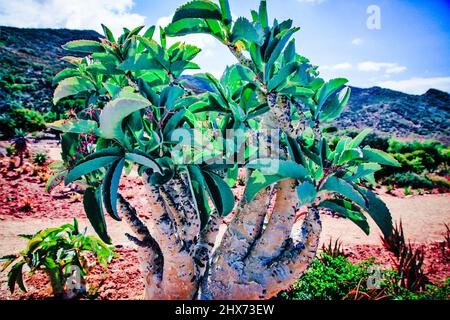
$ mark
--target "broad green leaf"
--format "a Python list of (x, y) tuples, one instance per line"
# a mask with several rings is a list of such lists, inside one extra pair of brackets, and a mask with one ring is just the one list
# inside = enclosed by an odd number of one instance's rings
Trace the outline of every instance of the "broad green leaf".
[(103, 24), (101, 24), (102, 28), (104, 32), (105, 37), (112, 43), (115, 43), (116, 42), (114, 37), (111, 31), (108, 27)]
[(102, 187), (103, 195), (103, 199), (105, 206), (106, 211), (110, 214), (111, 217), (118, 221), (122, 221), (117, 212), (117, 196), (119, 183), (124, 165), (125, 159), (123, 158), (113, 163), (108, 170), (105, 176)]
[(52, 85), (54, 86), (58, 84), (61, 81), (65, 79), (77, 76), (80, 76), (80, 71), (76, 69), (71, 68), (67, 68), (57, 73), (53, 79)]
[(193, 0), (183, 5), (176, 10), (172, 20), (172, 22), (176, 22), (183, 19), (194, 18), (208, 19), (212, 19), (221, 20), (222, 14), (219, 8), (216, 4), (211, 1), (207, 0)]
[(367, 146), (362, 149), (363, 155), (363, 159), (367, 162), (373, 162), (378, 163), (383, 165), (387, 165), (397, 167), (401, 167), (401, 165), (395, 158), (388, 154), (380, 150), (370, 148), (370, 147)]
[(161, 68), (160, 63), (156, 60), (152, 54), (148, 53), (139, 53), (135, 55), (128, 56), (127, 59), (117, 66), (117, 69), (125, 71), (132, 71), (153, 70), (157, 70)]
[(60, 81), (54, 92), (53, 99), (53, 103), (56, 105), (58, 101), (63, 98), (81, 93), (88, 92), (96, 90), (95, 85), (89, 80), (85, 78), (79, 77), (74, 77), (66, 78)]
[(262, 28), (265, 29), (269, 26), (268, 23), (267, 5), (266, 0), (262, 0), (260, 1), (259, 12), (259, 17)]
[(379, 164), (375, 163), (362, 163), (364, 164), (359, 164), (355, 169), (355, 171), (349, 172), (343, 177), (347, 180), (354, 181), (357, 179), (359, 179), (371, 174), (372, 174), (380, 170), (381, 170), (381, 166)]
[(126, 153), (125, 155), (125, 159), (136, 163), (153, 170), (155, 172), (162, 174), (162, 169), (158, 163), (152, 158), (149, 156), (145, 154), (131, 153)]
[(267, 158), (261, 158), (259, 159), (251, 160), (246, 166), (247, 168), (260, 170), (262, 174), (271, 175), (278, 175), (282, 177), (295, 179), (300, 180), (304, 179), (308, 175), (308, 171), (301, 165), (293, 161), (289, 160), (283, 160)]
[(315, 99), (317, 103), (317, 109), (320, 110), (323, 105), (328, 98), (339, 89), (348, 82), (348, 80), (343, 78), (334, 78), (336, 79), (332, 79), (327, 82), (318, 90), (316, 94)]
[(59, 120), (49, 124), (47, 124), (47, 127), (63, 132), (78, 133), (78, 134), (85, 133), (96, 133), (98, 129), (97, 121), (89, 120), (77, 119), (79, 120)]
[(358, 148), (354, 148), (356, 149), (347, 149), (342, 152), (337, 163), (339, 165), (347, 163), (347, 162), (359, 159), (362, 159), (363, 155), (360, 149)]
[(193, 165), (188, 165), (187, 167), (194, 196), (196, 201), (197, 209), (198, 209), (201, 228), (202, 230), (206, 226), (210, 216), (211, 209), (208, 203), (208, 200), (206, 194), (207, 186), (203, 175), (201, 171), (197, 166)]
[(107, 139), (117, 139), (119, 142), (124, 143), (124, 134), (122, 130), (122, 122), (125, 117), (136, 111), (151, 105), (150, 101), (149, 101), (139, 94), (122, 91), (117, 98), (107, 103), (100, 115), (100, 136)]
[(329, 176), (323, 186), (321, 187), (321, 191), (325, 191), (323, 190), (334, 192), (344, 196), (362, 207), (366, 207), (366, 203), (362, 195), (348, 182), (340, 178), (333, 176)]
[(313, 184), (308, 181), (306, 181), (297, 186), (296, 189), (299, 200), (299, 206), (307, 205), (310, 204), (314, 203), (315, 199), (316, 199), (317, 193), (316, 189)]
[(276, 75), (269, 81), (267, 86), (267, 90), (271, 91), (275, 89), (283, 83), (287, 81), (288, 77), (298, 69), (299, 65), (297, 62), (293, 62), (289, 63), (280, 70), (277, 75)]
[(312, 89), (299, 86), (298, 84), (294, 83), (288, 81), (286, 85), (282, 86), (278, 91), (280, 93), (293, 96), (296, 97), (307, 97), (311, 96), (315, 93)]
[(263, 45), (264, 38), (264, 34), (262, 30), (258, 29), (249, 21), (243, 17), (239, 17), (236, 21), (233, 26), (231, 37), (231, 41), (234, 45), (238, 40), (242, 40), (255, 43), (259, 46)]
[(245, 189), (244, 195), (247, 201), (248, 202), (252, 201), (255, 196), (263, 189), (277, 182), (289, 178), (285, 176), (275, 175), (265, 175), (256, 169), (251, 175), (249, 180)]
[(12, 267), (8, 274), (8, 286), (10, 290), (11, 294), (12, 292), (13, 294), (15, 287), (16, 282), (22, 290), (26, 292), (26, 289), (23, 284), (22, 275), (22, 269), (26, 261), (22, 260), (21, 260)]
[(320, 203), (318, 207), (330, 209), (342, 215), (347, 218), (353, 222), (358, 226), (368, 235), (370, 231), (369, 225), (366, 218), (357, 206), (354, 205), (350, 202), (345, 200), (335, 199), (330, 200), (326, 200)]
[(65, 184), (67, 185), (85, 175), (89, 173), (109, 165), (120, 158), (117, 156), (105, 156), (103, 157), (95, 158), (95, 159), (83, 162), (75, 167), (69, 171), (65, 180)]
[(78, 52), (89, 53), (99, 52), (103, 52), (105, 51), (103, 47), (100, 42), (89, 40), (75, 40), (65, 43), (62, 47), (67, 50)]
[(288, 30), (284, 36), (282, 37), (274, 48), (273, 51), (269, 52), (266, 68), (266, 72), (265, 76), (267, 77), (270, 76), (270, 71), (276, 60), (277, 60), (281, 53), (284, 48), (294, 33), (298, 31), (300, 29), (298, 28), (293, 28), (289, 30)]
[(350, 97), (351, 89), (350, 87), (346, 87), (333, 97), (333, 98), (322, 110), (319, 114), (319, 121), (324, 122), (329, 122), (335, 120), (340, 114), (343, 109), (346, 105)]
[(101, 192), (100, 188), (95, 189), (92, 187), (88, 187), (85, 191), (83, 202), (84, 207), (87, 217), (95, 231), (104, 242), (111, 245), (111, 240), (107, 233), (107, 228), (104, 216), (102, 205)]
[(359, 192), (364, 195), (368, 205), (364, 209), (372, 218), (376, 223), (381, 230), (384, 236), (387, 237), (391, 234), (392, 230), (392, 218), (389, 210), (385, 203), (380, 199), (371, 191), (367, 189), (361, 187), (357, 187)]
[(199, 33), (206, 33), (213, 34), (210, 28), (203, 19), (184, 19), (179, 21), (173, 22), (166, 27), (165, 30), (166, 34), (173, 37), (178, 36), (182, 36), (190, 34)]
[(227, 26), (229, 26), (232, 22), (232, 16), (228, 0), (219, 0), (222, 18), (223, 23)]
[(348, 148), (355, 148), (359, 147), (362, 142), (372, 130), (368, 128), (362, 131), (348, 144)]
[(233, 193), (228, 185), (221, 177), (214, 173), (209, 171), (203, 171), (203, 175), (206, 183), (209, 194), (220, 216), (225, 216), (229, 214), (233, 210), (235, 202)]

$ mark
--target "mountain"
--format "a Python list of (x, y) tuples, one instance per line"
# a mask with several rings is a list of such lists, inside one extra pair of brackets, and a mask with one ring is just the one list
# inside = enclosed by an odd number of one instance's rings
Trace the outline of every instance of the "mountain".
[(24, 29), (0, 26), (0, 111), (6, 107), (16, 105), (41, 111), (47, 111), (51, 108), (52, 94), (52, 80), (55, 74), (64, 68), (67, 64), (60, 59), (69, 53), (60, 47), (70, 40), (82, 39), (97, 40), (100, 36), (97, 32), (89, 30), (47, 29)]
[[(45, 29), (23, 29), (8, 27), (0, 27), (0, 115), (4, 107), (16, 105), (41, 111), (47, 111), (51, 108), (52, 86), (52, 78), (59, 71), (64, 68), (66, 63), (60, 60), (67, 52), (61, 48), (62, 44), (75, 39), (84, 39), (97, 40), (100, 36), (97, 32), (89, 30)], [(340, 117), (332, 124), (341, 129), (363, 128), (368, 127), (385, 134), (401, 137), (434, 138), (450, 143), (450, 119), (449, 115), (450, 107), (450, 94), (432, 88), (422, 95), (412, 95), (378, 87), (374, 87), (365, 89), (352, 87), (352, 94), (348, 105)], [(198, 88), (206, 90), (212, 89), (203, 81), (190, 76), (184, 76), (184, 80), (188, 83), (190, 88)]]
[(353, 87), (348, 105), (337, 120), (337, 126), (340, 128), (359, 128), (368, 127), (381, 132), (399, 137), (408, 137), (406, 136), (429, 138), (434, 138), (448, 142), (450, 141), (450, 94), (434, 89), (429, 89), (424, 95), (412, 95), (388, 89), (377, 87), (373, 87), (366, 89)]

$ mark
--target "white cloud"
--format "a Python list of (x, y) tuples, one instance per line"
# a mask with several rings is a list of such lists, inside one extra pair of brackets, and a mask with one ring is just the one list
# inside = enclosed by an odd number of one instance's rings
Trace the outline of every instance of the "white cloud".
[(358, 69), (359, 71), (368, 72), (378, 72), (382, 71), (387, 74), (395, 74), (403, 72), (407, 70), (406, 66), (402, 66), (397, 63), (380, 62), (368, 61), (364, 61), (366, 62), (362, 62), (358, 63)]
[(358, 46), (362, 44), (363, 42), (364, 41), (360, 38), (355, 38), (353, 39), (352, 39), (351, 43), (354, 45)]
[(0, 0), (0, 20), (2, 25), (21, 27), (41, 28), (46, 27), (50, 28), (93, 29), (102, 32), (101, 23), (106, 25), (116, 34), (121, 33), (123, 27), (133, 28), (139, 25), (143, 25), (146, 17), (132, 12), (134, 4), (133, 0), (78, 0), (74, 1), (58, 0), (24, 0), (20, 1)]
[(385, 81), (381, 81), (376, 83), (378, 86), (400, 91), (412, 94), (421, 94), (425, 93), (428, 89), (433, 88), (448, 92), (450, 93), (450, 77), (433, 77), (429, 78), (415, 77), (409, 79), (397, 81), (391, 81), (393, 80)]

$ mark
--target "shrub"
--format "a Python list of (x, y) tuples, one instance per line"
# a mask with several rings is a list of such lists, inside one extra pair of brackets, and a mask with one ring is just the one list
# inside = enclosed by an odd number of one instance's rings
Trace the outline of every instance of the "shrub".
[(45, 122), (43, 118), (40, 113), (34, 110), (22, 108), (15, 108), (6, 112), (0, 119), (0, 132), (4, 137), (9, 138), (13, 136), (15, 129), (19, 129), (23, 130), (28, 133), (45, 129)]
[(450, 183), (449, 179), (445, 177), (441, 177), (436, 175), (429, 175), (428, 178), (435, 186), (439, 188), (443, 188), (450, 189)]
[(382, 183), (386, 185), (394, 185), (398, 187), (408, 187), (429, 189), (433, 188), (433, 182), (427, 177), (419, 175), (415, 173), (409, 172), (404, 173), (396, 173), (389, 176), (383, 179)]
[(40, 153), (40, 152), (33, 155), (33, 163), (34, 163), (40, 166), (44, 165), (48, 159), (48, 155), (44, 153)]
[(25, 249), (19, 253), (2, 257), (0, 261), (4, 263), (2, 271), (9, 270), (8, 275), (8, 285), (11, 292), (14, 292), (16, 283), (20, 289), (26, 292), (26, 288), (23, 282), (23, 267), (27, 266), (32, 274), (39, 270), (45, 272), (49, 278), (52, 290), (54, 296), (59, 297), (67, 296), (68, 292), (67, 280), (73, 275), (72, 267), (77, 267), (80, 273), (81, 281), (89, 270), (89, 264), (87, 258), (87, 253), (92, 253), (98, 262), (105, 267), (110, 262), (114, 255), (112, 247), (108, 246), (95, 236), (86, 236), (86, 229), (82, 232), (79, 231), (78, 223), (75, 218), (73, 224), (66, 224), (56, 228), (50, 228), (39, 231), (33, 235), (19, 235), (19, 237), (29, 240)]
[(361, 282), (361, 290), (367, 290), (366, 281), (369, 275), (367, 271), (369, 267), (373, 265), (374, 259), (366, 260), (359, 264), (354, 265), (348, 260), (342, 256), (332, 257), (322, 252), (320, 259), (315, 259), (307, 273), (294, 283), (291, 290), (280, 294), (280, 297), (284, 299), (303, 300), (341, 300), (354, 288)]
[(405, 196), (412, 195), (413, 193), (410, 186), (406, 186), (404, 189), (404, 194)]

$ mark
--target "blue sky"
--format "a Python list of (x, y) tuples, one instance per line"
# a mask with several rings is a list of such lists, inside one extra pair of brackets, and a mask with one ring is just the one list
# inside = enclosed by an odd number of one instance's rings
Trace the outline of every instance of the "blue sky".
[[(268, 0), (269, 18), (281, 20), (291, 18), (301, 29), (296, 35), (297, 51), (319, 66), (322, 74), (326, 78), (345, 76), (349, 79), (351, 85), (366, 87), (377, 85), (411, 93), (420, 94), (433, 87), (450, 92), (450, 2), (445, 0), (418, 1), (384, 0)], [(148, 25), (157, 24), (164, 25), (170, 21), (170, 16), (179, 5), (183, 4), (185, 0), (79, 0), (75, 1), (57, 0), (0, 0), (0, 24), (24, 27), (66, 27), (76, 29), (98, 29), (101, 22), (111, 25), (114, 30), (118, 30), (121, 25), (131, 27), (144, 23)], [(226, 65), (235, 63), (234, 59), (222, 45), (207, 35), (188, 36), (185, 41), (198, 45), (204, 51), (197, 57), (197, 62), (207, 71), (220, 75)], [(231, 9), (234, 16), (250, 16), (250, 9), (258, 8), (259, 0), (230, 0)], [(373, 11), (368, 13), (367, 8), (374, 4), (380, 11), (379, 29), (368, 29), (367, 20), (372, 17)]]

